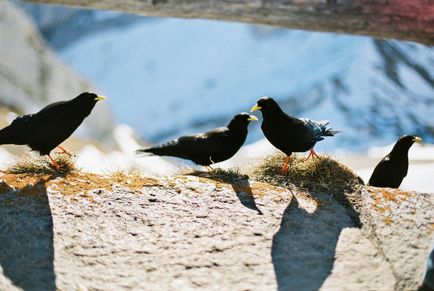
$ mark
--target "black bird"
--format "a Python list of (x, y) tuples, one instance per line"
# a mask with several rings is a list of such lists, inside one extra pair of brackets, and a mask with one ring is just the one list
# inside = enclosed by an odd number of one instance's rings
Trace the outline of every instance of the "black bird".
[(328, 127), (329, 121), (316, 121), (305, 118), (298, 118), (285, 114), (273, 98), (263, 97), (257, 101), (256, 105), (252, 107), (251, 111), (260, 110), (263, 116), (263, 120), (261, 128), (266, 138), (278, 149), (287, 155), (287, 158), (282, 168), (282, 173), (286, 173), (288, 169), (288, 162), (293, 152), (305, 152), (310, 150), (308, 158), (312, 156), (317, 156), (313, 149), (316, 142), (323, 140), (325, 136), (333, 136), (340, 131), (334, 131)]
[(248, 132), (247, 128), (250, 121), (258, 120), (256, 117), (247, 113), (240, 113), (232, 118), (227, 127), (222, 127), (200, 134), (184, 136), (161, 145), (149, 148), (137, 150), (136, 153), (148, 153), (160, 156), (171, 156), (190, 160), (197, 164), (209, 167), (210, 164), (217, 163), (229, 159), (238, 151), (245, 141)]
[(91, 112), (94, 107), (99, 100), (105, 100), (106, 97), (97, 95), (93, 93), (85, 92), (68, 101), (62, 101), (53, 103), (45, 107), (35, 114), (30, 114), (17, 117), (10, 125), (0, 130), (0, 144), (28, 145), (31, 149), (49, 157), (54, 167), (59, 170), (58, 164), (51, 158), (50, 153), (54, 148), (58, 147), (66, 153), (65, 149), (59, 146), (62, 142), (68, 138)]
[(403, 136), (398, 139), (391, 152), (384, 157), (378, 164), (375, 168), (369, 180), (369, 186), (381, 187), (398, 188), (400, 185), (403, 179), (407, 174), (409, 162), (408, 161), (408, 152), (410, 148), (414, 142), (419, 142), (423, 139), (415, 136)]

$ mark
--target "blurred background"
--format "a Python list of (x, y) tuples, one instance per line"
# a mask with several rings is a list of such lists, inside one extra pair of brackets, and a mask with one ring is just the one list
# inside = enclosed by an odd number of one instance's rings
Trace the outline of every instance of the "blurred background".
[[(153, 158), (151, 167), (147, 158), (136, 158), (131, 154), (137, 147), (166, 141), (180, 135), (200, 132), (227, 124), (233, 115), (250, 109), (261, 96), (267, 95), (277, 100), (286, 112), (296, 116), (330, 120), (332, 128), (344, 131), (334, 138), (329, 138), (317, 144), (317, 152), (331, 154), (358, 171), (366, 181), (375, 165), (401, 134), (412, 134), (422, 137), (426, 143), (434, 143), (434, 47), (407, 42), (337, 34), (300, 31), (253, 25), (202, 20), (190, 20), (153, 18), (112, 12), (76, 9), (48, 5), (26, 4), (19, 1), (3, 1), (0, 5), (0, 100), (5, 126), (13, 114), (33, 112), (52, 101), (70, 99), (85, 90), (94, 90), (109, 97), (109, 102), (98, 108), (76, 134), (71, 146), (81, 150), (78, 158), (84, 168), (101, 171), (130, 167), (144, 169), (151, 173), (165, 174), (187, 164), (179, 160)], [(407, 180), (418, 179), (402, 187), (434, 191), (434, 185), (428, 178), (434, 171), (434, 154), (432, 146), (415, 146), (410, 150), (412, 162)], [(259, 121), (251, 125), (246, 148), (222, 166), (241, 166), (274, 150), (263, 138)], [(9, 150), (3, 157), (16, 150), (4, 147)]]

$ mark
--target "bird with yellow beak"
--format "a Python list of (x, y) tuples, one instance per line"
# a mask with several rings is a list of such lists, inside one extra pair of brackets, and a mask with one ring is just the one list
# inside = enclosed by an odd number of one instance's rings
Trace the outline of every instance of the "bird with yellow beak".
[(86, 117), (90, 114), (96, 103), (107, 98), (103, 96), (88, 92), (85, 92), (70, 100), (52, 103), (43, 108), (37, 113), (20, 116), (13, 120), (10, 125), (0, 130), (0, 144), (28, 145), (33, 151), (37, 151), (42, 155), (47, 155), (51, 161), (52, 165), (58, 170), (61, 169), (54, 159), (49, 154), (54, 148), (59, 147), (63, 152), (70, 153), (59, 145), (65, 140), (79, 127)]
[(263, 116), (261, 128), (265, 136), (270, 143), (287, 155), (287, 158), (282, 168), (282, 174), (287, 173), (290, 158), (293, 152), (303, 152), (310, 151), (308, 158), (317, 156), (313, 148), (317, 142), (322, 140), (327, 136), (333, 136), (340, 132), (333, 130), (327, 126), (330, 122), (326, 121), (317, 121), (306, 118), (296, 118), (285, 113), (280, 107), (275, 100), (269, 97), (261, 97), (251, 109), (251, 112), (260, 110)]
[(419, 143), (423, 140), (421, 138), (416, 136), (407, 135), (405, 136), (401, 136), (396, 143), (390, 153), (385, 156), (377, 165), (374, 170), (369, 180), (369, 186), (381, 187), (398, 188), (407, 174), (408, 169), (409, 165), (408, 154), (410, 147), (415, 143)]

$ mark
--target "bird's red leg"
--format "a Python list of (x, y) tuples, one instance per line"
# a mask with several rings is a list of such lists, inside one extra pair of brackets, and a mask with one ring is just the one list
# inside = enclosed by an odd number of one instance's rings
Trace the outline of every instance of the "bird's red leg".
[(74, 155), (72, 153), (61, 146), (60, 145), (56, 147), (58, 148), (64, 153), (72, 157)]
[(318, 156), (315, 152), (313, 148), (312, 149), (311, 147), (310, 152), (307, 158), (308, 159), (311, 157), (318, 157)]
[(49, 154), (47, 155), (51, 161), (52, 164), (56, 169), (58, 171), (62, 170), (61, 169), (61, 168), (58, 164), (53, 158), (52, 160), (52, 158)]
[(289, 165), (289, 162), (291, 157), (289, 156), (287, 156), (287, 157), (282, 168), (281, 173), (282, 174), (287, 174)]

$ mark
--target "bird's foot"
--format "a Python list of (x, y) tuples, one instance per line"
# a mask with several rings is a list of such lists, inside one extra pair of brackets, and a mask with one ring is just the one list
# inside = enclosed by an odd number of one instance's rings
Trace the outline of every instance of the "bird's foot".
[(281, 175), (286, 175), (288, 172), (289, 166), (290, 156), (288, 156), (285, 161), (283, 166), (282, 167), (281, 171)]
[(58, 146), (56, 147), (60, 149), (59, 153), (63, 153), (69, 155), (71, 157), (75, 156), (73, 153), (60, 146)]
[(61, 166), (52, 158), (51, 157), (49, 154), (48, 156), (51, 161), (51, 165), (59, 172), (63, 171), (62, 170)]
[(208, 172), (209, 173), (210, 173), (214, 170), (213, 169), (210, 165), (206, 166), (205, 166)]
[(319, 158), (319, 157), (315, 152), (313, 148), (311, 148), (308, 156), (306, 159), (307, 160), (311, 157), (315, 158)]

